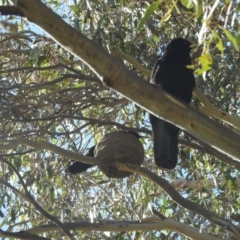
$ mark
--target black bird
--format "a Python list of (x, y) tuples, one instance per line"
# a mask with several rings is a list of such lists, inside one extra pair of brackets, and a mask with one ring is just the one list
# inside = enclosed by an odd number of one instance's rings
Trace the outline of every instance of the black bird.
[[(162, 58), (158, 60), (153, 69), (151, 76), (150, 83), (154, 84), (158, 84), (163, 89), (180, 100), (188, 104), (190, 103), (192, 95), (193, 88), (195, 87), (195, 80), (193, 70), (186, 66), (191, 65), (190, 51), (191, 51), (190, 43), (188, 40), (180, 38), (176, 38), (169, 43), (164, 53)], [(179, 128), (165, 121), (158, 118), (153, 115), (149, 114), (150, 121), (152, 126), (153, 136), (154, 154), (155, 162), (159, 168), (168, 169), (174, 169), (177, 163), (178, 159), (177, 157), (178, 153), (178, 136)]]
[[(69, 166), (68, 170), (71, 174), (75, 174), (80, 173), (87, 170), (89, 168), (94, 167), (94, 165), (92, 165), (80, 162), (75, 162), (70, 166)], [(85, 156), (92, 157), (94, 157), (94, 154), (95, 146), (94, 146), (90, 148), (88, 152)]]
[[(94, 165), (92, 165), (80, 162), (75, 162), (70, 166), (69, 166), (68, 170), (71, 174), (75, 174), (80, 173), (87, 170), (89, 168), (94, 167)], [(92, 157), (94, 157), (95, 144), (94, 146), (90, 148), (88, 152), (85, 156)], [(117, 131), (120, 132), (130, 134), (131, 134), (137, 137), (138, 138), (140, 138), (140, 135), (135, 132), (131, 131)]]

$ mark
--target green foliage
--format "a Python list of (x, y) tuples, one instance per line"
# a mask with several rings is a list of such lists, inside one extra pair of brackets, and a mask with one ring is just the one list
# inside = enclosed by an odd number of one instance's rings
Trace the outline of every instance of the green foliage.
[(206, 54), (202, 55), (200, 58), (199, 56), (199, 61), (201, 65), (201, 68), (195, 71), (196, 74), (201, 75), (205, 72), (211, 69), (212, 63), (212, 58), (210, 54)]
[[(183, 188), (176, 186), (177, 191), (184, 197), (227, 219), (232, 218), (235, 225), (239, 228), (240, 202), (238, 187), (240, 175), (239, 170), (215, 156), (206, 145), (185, 133), (179, 134), (179, 164), (174, 171), (164, 172), (156, 168), (153, 158), (151, 131), (147, 115), (133, 103), (124, 99), (120, 94), (102, 85), (99, 80), (85, 64), (53, 41), (50, 37), (23, 21), (1, 16), (4, 21), (17, 21), (21, 33), (7, 35), (1, 28), (1, 52), (0, 56), (1, 86), (0, 107), (1, 124), (0, 129), (3, 146), (7, 145), (6, 140), (23, 138), (34, 141), (45, 141), (75, 153), (84, 154), (108, 132), (125, 129), (138, 131), (142, 137), (140, 140), (144, 146), (145, 154), (144, 167), (171, 182), (179, 178), (189, 180)], [(63, 1), (46, 1), (46, 3), (68, 23), (108, 51), (109, 47), (114, 46), (134, 58), (143, 66), (151, 69), (169, 41), (177, 37), (188, 38), (196, 47), (192, 53), (193, 65), (196, 76), (197, 84), (215, 107), (240, 119), (240, 105), (239, 48), (240, 38), (238, 22), (239, 8), (237, 1), (222, 0), (214, 7), (214, 1), (189, 0), (173, 1), (128, 1), (124, 0), (106, 1)], [(98, 222), (108, 220), (131, 221), (140, 220), (153, 215), (151, 207), (174, 220), (193, 226), (204, 232), (224, 238), (230, 238), (226, 229), (216, 226), (201, 216), (178, 205), (155, 183), (136, 174), (126, 179), (108, 179), (96, 166), (81, 175), (71, 176), (66, 170), (72, 160), (47, 150), (34, 151), (31, 147), (20, 145), (0, 152), (3, 159), (0, 165), (1, 179), (24, 194), (24, 189), (16, 174), (6, 162), (13, 163), (35, 200), (44, 209), (65, 222), (72, 222), (80, 219)], [(17, 228), (21, 231), (37, 226), (48, 224), (48, 220), (29, 202), (11, 189), (3, 181), (1, 185), (0, 210), (0, 225), (4, 230), (7, 226), (14, 232)], [(187, 239), (178, 232), (166, 231), (127, 232), (127, 233), (91, 231), (75, 231), (78, 239)], [(64, 239), (61, 231), (43, 233), (44, 236), (54, 239)], [(137, 71), (129, 62), (123, 61), (128, 68), (147, 79), (142, 72)], [(203, 181), (202, 186), (188, 187), (191, 180)], [(201, 104), (194, 97), (193, 103), (197, 108)], [(1, 1), (6, 5), (8, 1)]]
[(157, 10), (158, 10), (159, 7), (161, 3), (161, 1), (156, 1), (156, 2), (152, 4), (147, 8), (145, 13), (143, 17), (140, 21), (137, 27), (137, 31), (139, 31), (143, 26), (149, 17)]
[(187, 8), (188, 9), (192, 9), (194, 5), (192, 0), (181, 0), (181, 4)]
[(236, 50), (239, 51), (238, 44), (236, 38), (226, 29), (223, 30), (227, 37), (232, 43)]

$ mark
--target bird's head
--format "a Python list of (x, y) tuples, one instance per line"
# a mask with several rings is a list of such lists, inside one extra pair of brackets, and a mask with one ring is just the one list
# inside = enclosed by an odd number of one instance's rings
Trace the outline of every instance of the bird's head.
[(191, 50), (191, 44), (188, 40), (181, 38), (176, 38), (172, 40), (168, 45), (166, 49), (167, 51), (172, 50), (176, 50), (183, 49), (185, 51), (187, 50), (189, 53)]

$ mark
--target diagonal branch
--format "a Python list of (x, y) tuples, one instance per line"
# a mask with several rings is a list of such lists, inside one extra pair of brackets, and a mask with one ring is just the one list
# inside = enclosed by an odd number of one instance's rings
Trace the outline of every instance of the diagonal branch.
[[(240, 120), (235, 117), (214, 107), (204, 94), (201, 91), (197, 86), (194, 90), (194, 94), (202, 104), (203, 105), (199, 110), (206, 115), (210, 117), (214, 117), (215, 118), (223, 121), (240, 130)], [(139, 62), (129, 55), (123, 52), (119, 49), (115, 47), (110, 47), (110, 52), (115, 56), (127, 61), (127, 62), (131, 64), (139, 71), (145, 75), (149, 77), (150, 77), (151, 73), (151, 71), (140, 64)]]
[(229, 221), (225, 219), (220, 217), (214, 213), (211, 212), (206, 209), (198, 204), (182, 197), (179, 192), (164, 179), (148, 170), (142, 167), (135, 165), (129, 164), (125, 165), (119, 162), (118, 161), (117, 165), (120, 171), (121, 170), (128, 171), (137, 173), (138, 174), (145, 177), (159, 185), (177, 204), (204, 217), (213, 223), (227, 229), (227, 230), (231, 232), (237, 236), (237, 239), (240, 239), (240, 230)]
[[(47, 218), (54, 222), (70, 239), (74, 240), (74, 238), (72, 234), (70, 232), (63, 224), (60, 220), (55, 217), (51, 215), (47, 212), (36, 202), (31, 194), (28, 190), (21, 176), (18, 171), (13, 164), (5, 160), (4, 158), (0, 157), (1, 161), (8, 165), (15, 173), (18, 177), (18, 178), (22, 185), (24, 189), (26, 195), (23, 195), (22, 193), (12, 186), (11, 187), (12, 190), (22, 196), (26, 200), (32, 204), (35, 208), (36, 209)], [(8, 183), (7, 185), (9, 187), (10, 187)], [(4, 184), (6, 185), (6, 181)]]
[(4, 238), (10, 237), (8, 238), (11, 239), (26, 239), (33, 240), (31, 239), (38, 240), (52, 240), (49, 238), (43, 237), (35, 235), (36, 234), (31, 234), (24, 231), (16, 232), (12, 233), (14, 232), (8, 232), (1, 229), (0, 230), (0, 236)]
[(148, 83), (126, 68), (124, 64), (105, 51), (104, 49), (85, 37), (80, 32), (69, 25), (50, 9), (45, 6), (40, 0), (17, 0), (17, 6), (24, 15), (31, 21), (35, 23), (47, 32), (62, 46), (70, 52), (77, 56), (95, 72), (105, 85), (121, 93), (127, 98), (133, 101), (138, 105), (156, 116), (178, 126), (192, 135), (219, 150), (236, 159), (240, 159), (240, 147), (239, 149), (240, 136), (234, 132), (218, 123), (210, 119), (195, 109), (181, 103), (175, 98), (171, 96), (160, 88)]
[(17, 138), (19, 139), (9, 140), (10, 141), (4, 140), (6, 144), (0, 144), (0, 150), (9, 150), (14, 148), (20, 145), (26, 145), (31, 147), (35, 149), (35, 151), (48, 150), (60, 155), (66, 158), (81, 162), (90, 164), (95, 165), (105, 165), (110, 163), (107, 163), (103, 160), (96, 157), (92, 158), (92, 157), (83, 156), (82, 154), (79, 154), (66, 150), (55, 145), (44, 141), (38, 141), (40, 142), (30, 140), (23, 138)]

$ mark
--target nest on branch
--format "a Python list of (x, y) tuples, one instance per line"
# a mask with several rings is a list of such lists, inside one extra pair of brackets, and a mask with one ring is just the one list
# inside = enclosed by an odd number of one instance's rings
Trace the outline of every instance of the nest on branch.
[(95, 148), (94, 155), (95, 156), (105, 161), (105, 162), (109, 162), (110, 165), (103, 166), (98, 166), (103, 173), (109, 177), (114, 178), (124, 178), (129, 176), (133, 173), (123, 171), (119, 171), (114, 165), (114, 161), (118, 161), (122, 163), (126, 163), (139, 165), (139, 166), (143, 163), (144, 159), (144, 151), (143, 146), (139, 139), (134, 134), (122, 132), (112, 132), (105, 135), (98, 143)]

